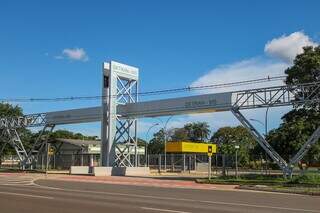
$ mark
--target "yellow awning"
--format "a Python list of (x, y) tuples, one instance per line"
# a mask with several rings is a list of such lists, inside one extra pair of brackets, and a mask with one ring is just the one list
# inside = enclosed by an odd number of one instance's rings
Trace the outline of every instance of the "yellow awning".
[(166, 146), (166, 152), (177, 153), (208, 153), (209, 146), (211, 146), (212, 150), (212, 153), (216, 153), (217, 150), (216, 145), (217, 144), (200, 143), (188, 142), (168, 142)]

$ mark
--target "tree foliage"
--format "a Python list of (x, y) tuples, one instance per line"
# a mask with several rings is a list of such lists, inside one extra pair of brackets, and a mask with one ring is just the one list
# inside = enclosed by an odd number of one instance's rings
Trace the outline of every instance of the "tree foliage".
[[(295, 109), (289, 112), (282, 117), (283, 122), (280, 127), (271, 131), (267, 136), (267, 140), (284, 159), (288, 160), (293, 157), (310, 136), (320, 125), (320, 109), (319, 104), (304, 104), (295, 106)], [(320, 81), (320, 46), (316, 47), (305, 47), (304, 52), (296, 57), (292, 66), (285, 70), (286, 75), (287, 73), (286, 84), (312, 83), (310, 82)], [(320, 161), (320, 145), (319, 142), (314, 145), (304, 159), (308, 163), (315, 161)], [(310, 91), (303, 91), (306, 95), (310, 94)]]
[(223, 127), (219, 129), (218, 130), (218, 131), (214, 133), (210, 140), (218, 146), (218, 152), (224, 154), (231, 155), (235, 155), (236, 151), (236, 145), (239, 146), (238, 153), (241, 165), (242, 164), (247, 164), (250, 160), (250, 156), (253, 152), (254, 148), (257, 144), (254, 139), (251, 135), (247, 130), (247, 129), (241, 126), (236, 126), (238, 127)]
[(188, 123), (182, 128), (177, 128), (173, 129), (172, 133), (170, 136), (170, 140), (173, 141), (184, 141), (201, 142), (205, 142), (209, 137), (211, 131), (209, 126), (208, 123), (204, 122), (194, 122), (192, 123)]
[(0, 117), (11, 117), (22, 116), (23, 114), (22, 108), (18, 106), (19, 105), (14, 106), (8, 103), (0, 103)]
[(52, 140), (56, 138), (72, 139), (85, 140), (97, 140), (98, 137), (96, 136), (87, 136), (80, 133), (76, 133), (66, 130), (57, 130), (52, 133), (51, 132), (50, 139)]
[(153, 137), (148, 145), (148, 153), (151, 154), (160, 154), (164, 153), (164, 147), (165, 137), (165, 133), (164, 129), (160, 129), (158, 132), (154, 133)]
[(201, 142), (205, 142), (209, 137), (210, 133), (210, 129), (209, 125), (205, 122), (196, 122), (194, 123), (188, 123), (181, 128), (176, 128), (166, 131), (163, 129), (161, 129), (153, 135), (153, 137), (148, 146), (148, 152), (151, 154), (157, 154), (164, 153), (164, 145), (165, 137), (167, 137), (167, 141), (180, 142), (180, 141)]
[[(308, 139), (315, 130), (316, 128), (320, 126), (320, 114), (315, 110), (302, 108), (300, 109), (295, 109), (283, 116), (283, 122), (280, 127), (272, 131), (268, 134), (267, 139), (274, 149), (286, 160), (290, 160), (298, 151), (301, 147)], [(317, 144), (313, 145), (311, 149), (307, 154), (304, 159), (305, 162), (309, 164), (313, 162), (320, 162), (320, 146), (319, 141)]]
[[(22, 108), (17, 105), (15, 105), (15, 106), (8, 103), (0, 103), (0, 117), (13, 117), (22, 116), (23, 114)], [(22, 140), (26, 142), (24, 144), (26, 148), (27, 148), (31, 146), (31, 141), (32, 135), (31, 131), (30, 131), (25, 128), (19, 128), (18, 131)], [(15, 152), (13, 148), (7, 144), (5, 147), (3, 154), (14, 154)], [(4, 146), (8, 139), (5, 137), (1, 138), (0, 139), (0, 149)]]
[(308, 83), (316, 81), (320, 81), (320, 46), (316, 47), (312, 47), (311, 46), (307, 47), (303, 47), (304, 51), (302, 54), (297, 55), (292, 66), (285, 70), (286, 75), (287, 73), (286, 84), (293, 84)]

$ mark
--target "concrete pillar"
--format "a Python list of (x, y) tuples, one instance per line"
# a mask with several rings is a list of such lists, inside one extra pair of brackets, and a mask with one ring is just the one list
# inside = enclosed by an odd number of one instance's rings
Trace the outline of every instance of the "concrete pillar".
[(94, 165), (93, 154), (90, 154), (90, 167), (93, 167)]

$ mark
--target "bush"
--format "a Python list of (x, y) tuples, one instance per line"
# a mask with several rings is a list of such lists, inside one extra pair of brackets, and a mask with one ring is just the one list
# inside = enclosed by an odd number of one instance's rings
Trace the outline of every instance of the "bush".
[(289, 180), (289, 184), (294, 184), (311, 185), (320, 185), (320, 174), (318, 173), (305, 173), (305, 174), (294, 177), (290, 182)]

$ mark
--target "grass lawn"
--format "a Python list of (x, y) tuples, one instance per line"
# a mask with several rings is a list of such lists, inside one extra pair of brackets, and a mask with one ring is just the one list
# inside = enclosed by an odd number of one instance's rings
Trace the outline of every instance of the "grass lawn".
[(231, 184), (240, 185), (239, 188), (242, 189), (260, 190), (265, 191), (270, 191), (283, 192), (305, 194), (320, 195), (320, 172), (316, 173), (307, 173), (300, 175), (295, 176), (291, 179), (284, 179), (283, 176), (277, 175), (241, 175), (238, 179), (234, 176), (218, 177), (213, 177), (210, 181), (207, 179), (198, 179), (195, 181), (199, 183), (222, 184)]

